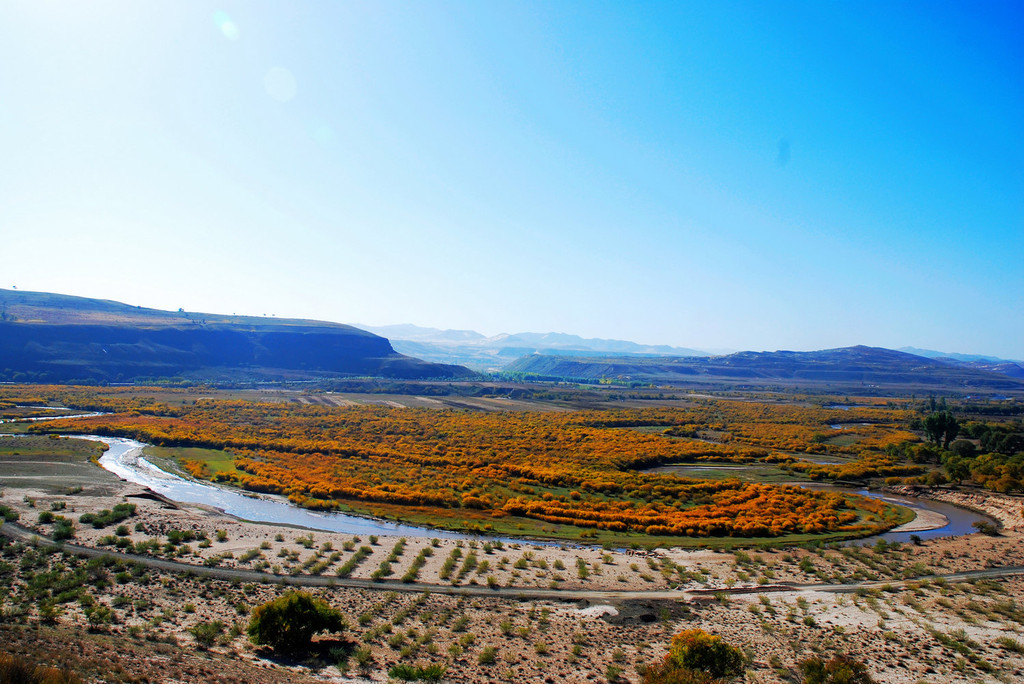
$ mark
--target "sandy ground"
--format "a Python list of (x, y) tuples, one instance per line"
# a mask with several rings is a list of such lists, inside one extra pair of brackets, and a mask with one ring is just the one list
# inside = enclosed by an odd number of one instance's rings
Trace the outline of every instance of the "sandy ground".
[(944, 515), (935, 511), (923, 509), (915, 509), (915, 519), (903, 525), (893, 528), (892, 532), (914, 532), (930, 530), (942, 528), (949, 523), (949, 519)]
[[(100, 476), (78, 493), (30, 482), (8, 483), (0, 498), (40, 535), (52, 535), (53, 524), (39, 522), (41, 512), (74, 519), (126, 502), (136, 503), (136, 515), (101, 530), (76, 522), (75, 543), (109, 549), (152, 542), (157, 556), (194, 564), (255, 569), (277, 575), (320, 574), (331, 578), (365, 546), (371, 551), (351, 572), (352, 578), (368, 578), (384, 565), (392, 582), (406, 575), (421, 552), (429, 553), (414, 580), (423, 592), (326, 588), (312, 590), (345, 613), (350, 624), (342, 641), (324, 640), (321, 660), (305, 664), (280, 662), (252, 646), (241, 632), (251, 608), (287, 590), (272, 584), (247, 584), (156, 572), (109, 573), (109, 586), (94, 591), (96, 601), (110, 608), (115, 620), (93, 630), (135, 654), (123, 665), (161, 673), (162, 662), (180, 663), (182, 673), (159, 681), (188, 681), (213, 667), (203, 659), (226, 659), (242, 669), (216, 668), (223, 681), (383, 681), (396, 663), (443, 664), (449, 682), (529, 681), (536, 682), (639, 681), (638, 668), (662, 657), (674, 632), (698, 626), (744, 648), (749, 658), (746, 682), (788, 681), (802, 658), (846, 652), (864, 660), (877, 682), (1009, 682), (1024, 679), (1024, 609), (1015, 603), (1024, 593), (1024, 579), (901, 582), (909, 577), (1024, 564), (1020, 499), (981, 492), (929, 491), (934, 498), (980, 509), (999, 520), (1005, 529), (1001, 537), (974, 535), (921, 543), (725, 552), (707, 550), (609, 551), (593, 548), (408, 538), (402, 545), (396, 537), (364, 538), (239, 521), (212, 510), (141, 497), (142, 488)], [(7, 624), (36, 625), (41, 619), (39, 602), (28, 599), (33, 574), (83, 562), (10, 544), (4, 551), (0, 577), (10, 587), (0, 599), (0, 640)], [(620, 591), (678, 590), (676, 600), (521, 601), (502, 597), (458, 597), (429, 592), (433, 584)], [(862, 581), (883, 584), (846, 594), (809, 591), (774, 592), (780, 583), (847, 583)], [(56, 627), (85, 635), (88, 624), (83, 604), (64, 604)], [(224, 633), (209, 651), (201, 649), (189, 629), (212, 619), (225, 623)], [(713, 590), (749, 588), (748, 594), (714, 595)], [(186, 531), (194, 538), (173, 545), (170, 538)], [(152, 663), (137, 654), (153, 652)], [(484, 662), (494, 648), (494, 663)]]
[[(123, 501), (136, 504), (137, 515), (125, 521), (124, 534), (116, 534), (117, 524), (101, 529), (78, 524), (75, 539), (77, 543), (114, 549), (111, 537), (128, 540), (133, 546), (153, 539), (164, 545), (171, 530), (191, 531), (196, 537), (178, 546), (173, 555), (180, 561), (202, 565), (216, 562), (220, 567), (254, 569), (280, 575), (303, 574), (333, 575), (363, 546), (371, 550), (348, 576), (368, 580), (388, 559), (399, 543), (399, 537), (383, 536), (377, 538), (299, 529), (269, 524), (243, 522), (207, 508), (166, 503), (141, 497), (144, 488), (125, 484), (115, 496), (52, 495), (41, 489), (9, 489), (0, 500), (23, 512), (22, 521), (29, 525), (38, 521), (39, 512), (64, 507), (55, 513), (77, 520), (83, 513), (96, 513)], [(733, 560), (730, 554), (710, 551), (662, 552), (605, 551), (599, 548), (439, 539), (407, 537), (386, 579), (401, 579), (420, 552), (430, 554), (416, 576), (418, 583), (436, 584), (627, 591), (724, 586), (724, 579)], [(41, 535), (50, 536), (53, 525), (36, 523), (35, 528)], [(451, 573), (442, 578), (443, 570), (450, 557)], [(667, 557), (682, 568), (664, 563)]]
[(1024, 499), (1017, 497), (980, 490), (969, 491), (905, 485), (885, 488), (887, 491), (908, 496), (917, 496), (953, 504), (982, 512), (996, 519), (1006, 529), (1017, 529), (1024, 528)]

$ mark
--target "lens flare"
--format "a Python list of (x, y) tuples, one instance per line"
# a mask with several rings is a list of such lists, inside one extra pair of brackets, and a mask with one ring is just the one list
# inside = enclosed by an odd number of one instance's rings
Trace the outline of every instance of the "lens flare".
[(222, 11), (218, 11), (214, 13), (213, 19), (215, 24), (226, 38), (233, 41), (238, 39), (240, 35), (239, 29), (226, 12)]

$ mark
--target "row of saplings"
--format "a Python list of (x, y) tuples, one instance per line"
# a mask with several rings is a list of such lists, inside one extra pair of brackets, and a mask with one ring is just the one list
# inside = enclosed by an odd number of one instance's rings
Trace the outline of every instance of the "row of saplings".
[[(254, 644), (269, 646), (283, 655), (296, 656), (309, 652), (314, 634), (324, 632), (340, 632), (346, 627), (342, 612), (303, 591), (290, 591), (254, 609), (248, 627), (248, 635)], [(643, 684), (715, 684), (727, 682), (743, 673), (745, 660), (742, 652), (719, 637), (698, 629), (689, 629), (676, 635), (663, 661), (640, 669)], [(862, 663), (844, 655), (838, 655), (828, 661), (815, 657), (803, 660), (799, 665), (804, 684), (866, 684), (873, 681)], [(399, 679), (441, 679), (445, 671), (439, 668), (409, 668), (398, 666), (388, 674)]]

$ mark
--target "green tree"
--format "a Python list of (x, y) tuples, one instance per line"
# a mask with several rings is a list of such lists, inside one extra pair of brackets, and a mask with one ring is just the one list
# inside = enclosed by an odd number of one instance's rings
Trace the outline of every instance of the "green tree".
[(253, 609), (247, 631), (251, 641), (258, 645), (268, 645), (280, 652), (294, 654), (308, 649), (313, 635), (322, 632), (340, 632), (346, 627), (342, 613), (338, 610), (331, 608), (327, 603), (301, 591), (291, 591), (281, 596)]
[(937, 446), (930, 444), (920, 444), (910, 447), (907, 451), (909, 458), (915, 463), (937, 463), (941, 461), (942, 450)]
[(953, 453), (962, 458), (967, 459), (974, 458), (977, 454), (977, 449), (974, 443), (965, 439), (957, 439), (956, 441), (952, 442), (949, 448)]
[(101, 604), (92, 607), (86, 610), (86, 616), (91, 630), (97, 630), (103, 627), (111, 624), (114, 620), (114, 612), (107, 606)]
[(933, 413), (925, 418), (924, 423), (924, 430), (929, 439), (933, 441), (936, 445), (940, 445), (944, 448), (948, 448), (950, 442), (956, 437), (959, 432), (959, 423), (949, 410)]
[(969, 464), (963, 458), (953, 455), (944, 459), (943, 466), (949, 478), (959, 484), (965, 479), (970, 478), (970, 471)]

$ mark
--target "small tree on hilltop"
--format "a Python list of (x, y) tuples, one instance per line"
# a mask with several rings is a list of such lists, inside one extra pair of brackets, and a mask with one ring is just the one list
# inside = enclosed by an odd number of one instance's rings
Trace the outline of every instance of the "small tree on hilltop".
[(247, 631), (252, 643), (259, 645), (268, 645), (282, 653), (297, 653), (308, 649), (313, 635), (322, 632), (339, 632), (346, 627), (342, 612), (330, 607), (327, 603), (301, 591), (292, 591), (255, 608), (252, 612)]

